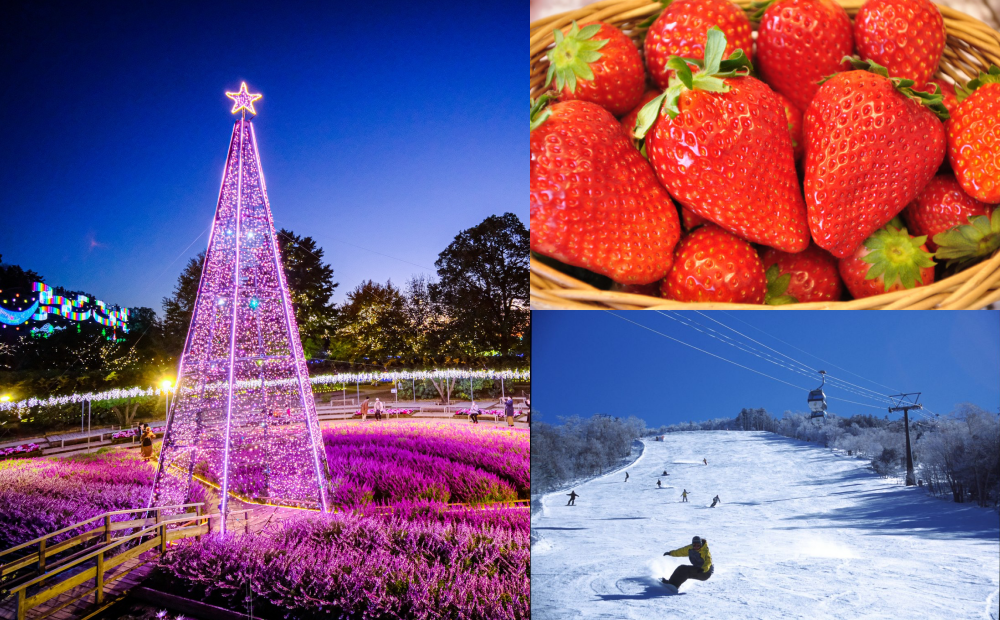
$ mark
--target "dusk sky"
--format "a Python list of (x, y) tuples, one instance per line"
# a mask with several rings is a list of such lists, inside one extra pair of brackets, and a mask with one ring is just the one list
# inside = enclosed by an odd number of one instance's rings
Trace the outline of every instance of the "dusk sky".
[[(710, 328), (794, 367), (794, 362), (745, 339), (710, 318), (804, 364), (860, 387), (889, 395), (897, 391), (922, 392), (919, 402), (935, 413), (946, 416), (959, 402), (970, 402), (995, 413), (1000, 402), (1000, 323), (995, 312), (824, 312), (820, 311), (669, 313), (679, 320), (654, 312), (615, 312), (620, 316), (793, 385), (787, 385), (697, 351), (625, 321), (608, 312), (546, 311), (533, 313), (532, 406), (542, 414), (535, 419), (557, 424), (559, 416), (605, 414), (619, 416), (636, 415), (652, 426), (735, 416), (744, 407), (763, 407), (779, 418), (786, 410), (807, 412), (807, 391), (820, 385), (819, 375), (806, 376), (778, 366), (703, 333)], [(888, 415), (884, 406), (874, 399), (828, 385), (827, 391), (829, 411), (845, 417), (856, 414)], [(839, 401), (829, 397), (846, 399), (866, 406)], [(847, 385), (863, 395), (870, 392)]]
[(291, 3), (24, 3), (5, 9), (0, 25), (0, 112), (5, 120), (0, 151), (0, 252), (3, 262), (37, 270), (49, 284), (86, 291), (111, 304), (153, 307), (162, 317), (161, 298), (170, 293), (186, 261), (206, 248), (234, 118), (225, 91), (238, 91), (242, 80), (264, 97), (257, 102), (256, 135), (276, 226), (316, 238), (335, 274), (337, 302), (365, 279), (402, 285), (412, 274), (435, 274), (434, 261), (456, 234), (491, 215), (512, 211), (527, 225), (527, 148), (523, 64), (523, 12), (503, 3), (328, 3), (291, 7)]

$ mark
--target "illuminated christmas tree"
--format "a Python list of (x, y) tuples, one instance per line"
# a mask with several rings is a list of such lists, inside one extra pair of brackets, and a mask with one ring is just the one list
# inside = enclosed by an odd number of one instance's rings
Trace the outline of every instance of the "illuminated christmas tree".
[(222, 488), (221, 512), (226, 512), (230, 493), (255, 501), (286, 505), (302, 505), (326, 510), (327, 464), (301, 342), (280, 257), (251, 117), (258, 94), (249, 94), (245, 82), (238, 93), (226, 93), (235, 102), (232, 112), (241, 114), (234, 126), (218, 202), (192, 318), (179, 366), (175, 398), (170, 408), (153, 495), (153, 506), (187, 503), (195, 476), (205, 478)]

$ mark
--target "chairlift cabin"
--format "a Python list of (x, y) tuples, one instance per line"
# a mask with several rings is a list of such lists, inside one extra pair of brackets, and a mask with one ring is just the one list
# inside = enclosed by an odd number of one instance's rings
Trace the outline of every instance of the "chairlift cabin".
[(808, 398), (808, 404), (811, 411), (810, 419), (821, 418), (826, 417), (827, 405), (824, 393), (822, 389), (825, 384), (825, 371), (821, 370), (819, 372), (822, 377), (822, 381), (821, 386), (814, 390), (810, 391)]

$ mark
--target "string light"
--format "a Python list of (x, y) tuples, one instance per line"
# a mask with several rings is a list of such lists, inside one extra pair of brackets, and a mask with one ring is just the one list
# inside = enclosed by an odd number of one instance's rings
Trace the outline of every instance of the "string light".
[[(223, 492), (220, 510), (225, 513), (233, 481), (239, 481), (241, 492), (258, 501), (307, 505), (326, 511), (329, 475), (304, 354), (281, 264), (252, 122), (241, 118), (235, 122), (214, 221), (186, 343), (180, 360), (175, 400), (171, 405), (153, 493), (153, 506), (185, 503), (193, 487), (196, 472), (219, 480)], [(244, 82), (239, 93), (226, 93), (235, 102), (233, 114), (244, 108), (254, 113), (253, 102), (261, 96), (249, 94)], [(179, 478), (161, 475), (167, 467), (188, 473)], [(252, 485), (245, 484), (248, 472), (254, 472)]]

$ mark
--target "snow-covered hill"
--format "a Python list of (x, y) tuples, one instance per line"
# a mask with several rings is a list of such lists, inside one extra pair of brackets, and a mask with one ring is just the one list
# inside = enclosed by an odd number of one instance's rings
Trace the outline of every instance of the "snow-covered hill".
[[(628, 468), (629, 482), (621, 471), (578, 485), (576, 506), (567, 506), (565, 493), (545, 495), (542, 511), (532, 517), (532, 619), (601, 618), (656, 620), (664, 618), (731, 619), (753, 618), (1000, 619), (1000, 516), (994, 511), (929, 498), (922, 489), (904, 487), (876, 477), (862, 462), (807, 443), (763, 432), (675, 432), (662, 442), (646, 441), (643, 455)], [(694, 534), (706, 538), (717, 570), (708, 582), (687, 581), (678, 595), (670, 595), (658, 580), (683, 562), (681, 558), (663, 557), (663, 552), (689, 544)], [(690, 491), (690, 503), (679, 503), (682, 489)], [(715, 509), (708, 506), (716, 493), (722, 501)]]

